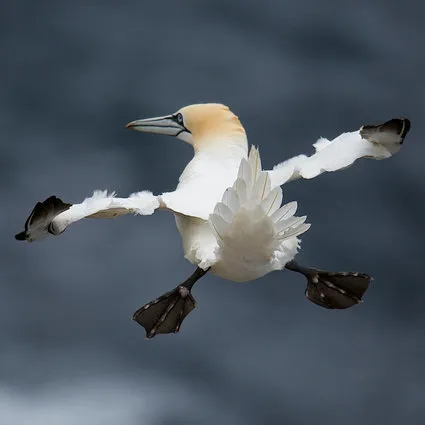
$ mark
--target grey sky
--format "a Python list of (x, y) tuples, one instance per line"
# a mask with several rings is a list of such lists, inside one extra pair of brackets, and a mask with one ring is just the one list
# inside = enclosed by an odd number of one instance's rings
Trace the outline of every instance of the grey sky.
[[(214, 1), (149, 2), (131, 1), (123, 2), (4, 2), (0, 19), (0, 48), (2, 52), (0, 112), (2, 177), (0, 301), (0, 425), (160, 425), (319, 424), (336, 425), (422, 423), (425, 412), (424, 284), (420, 273), (423, 260), (424, 172), (425, 48), (424, 7), (419, 1), (361, 0), (350, 5), (339, 2)], [(193, 291), (199, 307), (185, 320), (180, 333), (145, 341), (143, 329), (129, 319), (134, 311), (143, 304), (177, 285), (193, 271), (184, 259), (173, 217), (163, 212), (150, 217), (124, 217), (114, 221), (83, 221), (60, 237), (29, 245), (14, 241), (34, 203), (55, 194), (67, 202), (78, 202), (95, 189), (112, 189), (123, 195), (147, 188), (156, 193), (173, 189), (192, 152), (187, 145), (171, 138), (125, 131), (128, 120), (171, 113), (186, 104), (216, 100), (228, 104), (246, 126), (249, 142), (259, 145), (266, 168), (295, 154), (310, 153), (318, 136), (332, 137), (366, 123), (377, 123), (395, 116), (409, 116), (413, 126), (400, 153), (387, 161), (362, 161), (347, 170), (308, 181), (293, 182), (284, 187), (285, 201), (296, 200), (312, 227), (303, 238), (299, 262), (331, 270), (359, 270), (375, 277), (363, 304), (346, 311), (325, 311), (304, 299), (305, 280), (289, 272), (274, 273), (254, 282), (239, 285), (207, 275)]]

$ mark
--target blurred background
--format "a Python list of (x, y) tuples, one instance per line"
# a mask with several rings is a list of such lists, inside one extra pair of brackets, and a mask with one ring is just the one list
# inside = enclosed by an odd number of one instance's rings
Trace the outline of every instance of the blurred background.
[[(425, 34), (422, 3), (416, 0), (360, 0), (353, 4), (332, 0), (320, 2), (217, 0), (194, 1), (58, 2), (54, 0), (2, 2), (0, 21), (1, 234), (0, 303), (0, 425), (187, 425), (422, 424), (425, 413), (425, 289), (423, 277), (424, 189)], [(237, 284), (208, 275), (193, 290), (199, 306), (185, 321), (180, 333), (145, 340), (144, 330), (129, 318), (137, 308), (183, 281), (194, 269), (184, 258), (172, 215), (162, 212), (150, 217), (124, 217), (111, 221), (87, 220), (74, 225), (64, 235), (35, 244), (14, 241), (35, 203), (55, 194), (67, 202), (79, 202), (95, 189), (112, 189), (123, 195), (146, 188), (156, 193), (173, 190), (179, 175), (193, 154), (190, 147), (176, 139), (127, 131), (124, 124), (134, 119), (168, 114), (187, 104), (213, 101), (228, 104), (245, 125), (250, 143), (260, 144), (263, 163), (267, 169), (293, 155), (312, 152), (312, 145), (320, 135), (331, 138), (367, 123), (379, 123), (396, 116), (409, 116), (413, 126), (400, 153), (385, 162), (363, 160), (344, 171), (284, 186), (285, 201), (298, 200), (300, 213), (307, 214), (313, 228), (304, 236), (298, 262), (330, 270), (356, 270), (375, 276), (363, 304), (345, 311), (326, 311), (304, 299), (305, 280), (299, 274), (278, 271), (251, 283)]]

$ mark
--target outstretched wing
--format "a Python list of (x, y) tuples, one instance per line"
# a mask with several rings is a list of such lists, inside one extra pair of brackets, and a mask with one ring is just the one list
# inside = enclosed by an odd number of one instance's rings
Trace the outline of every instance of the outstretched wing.
[(65, 203), (54, 195), (42, 202), (38, 202), (32, 211), (25, 223), (25, 230), (19, 233), (14, 237), (18, 240), (26, 240), (30, 242), (43, 239), (50, 234), (55, 235), (61, 234), (72, 223), (85, 218), (111, 218), (130, 213), (144, 215), (151, 215), (160, 205), (158, 198), (148, 191), (144, 191), (135, 193), (126, 198), (117, 198), (113, 192), (108, 194), (107, 191), (95, 191), (93, 196), (85, 199), (82, 203), (78, 204)]
[[(216, 206), (209, 219), (210, 224), (216, 236), (220, 250), (220, 262), (216, 267), (222, 267), (227, 270), (243, 270), (247, 274), (238, 276), (232, 275), (231, 280), (242, 281), (262, 276), (273, 268), (273, 258), (286, 250), (281, 247), (289, 240), (288, 251), (288, 259), (280, 258), (276, 268), (280, 268), (295, 255), (298, 245), (297, 237), (309, 229), (310, 225), (305, 223), (306, 217), (294, 217), (297, 207), (297, 202), (291, 202), (282, 206), (282, 189), (278, 186), (272, 189), (269, 173), (262, 170), (260, 155), (256, 148), (252, 146), (248, 160), (242, 159), (237, 178), (232, 187), (226, 190), (221, 201)], [(244, 267), (231, 267), (243, 263)]]
[(398, 152), (410, 128), (410, 121), (406, 118), (396, 118), (379, 125), (364, 125), (358, 131), (344, 133), (332, 140), (321, 138), (314, 145), (315, 153), (309, 157), (302, 155), (297, 156), (277, 165), (269, 171), (272, 187), (279, 186), (287, 182), (300, 178), (311, 179), (325, 172), (335, 171), (349, 167), (358, 159), (363, 158), (375, 159), (379, 160), (388, 158)]

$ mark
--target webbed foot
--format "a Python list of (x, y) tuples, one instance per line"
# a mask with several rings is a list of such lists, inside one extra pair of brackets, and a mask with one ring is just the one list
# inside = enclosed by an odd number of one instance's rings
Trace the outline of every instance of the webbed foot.
[(198, 268), (188, 279), (173, 290), (168, 292), (154, 300), (146, 304), (134, 313), (133, 318), (136, 322), (143, 326), (146, 332), (146, 337), (150, 339), (158, 334), (177, 333), (180, 329), (182, 323), (185, 318), (196, 306), (196, 302), (191, 293), (191, 290), (196, 281), (209, 271)]
[(345, 309), (362, 302), (362, 297), (367, 289), (372, 278), (369, 275), (357, 272), (330, 272), (312, 268), (306, 268), (299, 265), (293, 260), (285, 265), (287, 269), (301, 273), (306, 277), (308, 282), (305, 294), (310, 301), (322, 307), (329, 309)]
[(134, 313), (133, 319), (146, 329), (146, 338), (151, 338), (160, 333), (174, 333), (178, 332), (184, 319), (196, 306), (196, 302), (189, 290), (184, 286), (180, 285), (173, 290), (166, 293), (153, 301), (146, 304)]

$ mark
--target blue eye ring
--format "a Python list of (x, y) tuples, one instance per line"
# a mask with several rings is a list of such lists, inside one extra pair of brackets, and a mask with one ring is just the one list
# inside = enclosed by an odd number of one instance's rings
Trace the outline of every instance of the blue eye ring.
[(177, 113), (179, 114), (176, 114), (176, 119), (177, 123), (183, 125), (183, 117), (181, 113)]

